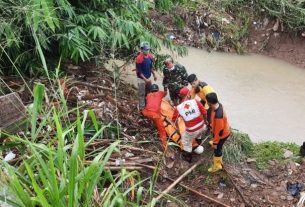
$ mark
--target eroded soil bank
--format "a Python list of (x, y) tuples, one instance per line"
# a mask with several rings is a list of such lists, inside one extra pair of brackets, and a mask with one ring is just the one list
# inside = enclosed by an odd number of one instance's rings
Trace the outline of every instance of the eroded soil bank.
[(155, 32), (167, 36), (177, 43), (192, 47), (206, 49), (210, 52), (214, 50), (236, 53), (252, 53), (261, 54), (283, 60), (302, 68), (305, 68), (305, 32), (292, 32), (285, 28), (282, 23), (275, 18), (269, 17), (266, 13), (259, 16), (254, 16), (231, 12), (225, 12), (222, 10), (217, 10), (207, 6), (201, 6), (195, 10), (178, 7), (173, 10), (176, 12), (167, 12), (161, 13), (151, 12), (151, 18), (155, 20)]

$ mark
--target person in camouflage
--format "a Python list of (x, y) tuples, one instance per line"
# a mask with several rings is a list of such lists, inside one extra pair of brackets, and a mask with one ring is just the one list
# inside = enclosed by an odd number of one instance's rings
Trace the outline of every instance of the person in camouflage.
[(163, 69), (163, 73), (164, 77), (163, 82), (164, 91), (165, 91), (169, 90), (169, 94), (172, 101), (175, 106), (179, 104), (180, 99), (179, 94), (180, 89), (188, 85), (188, 83), (187, 79), (188, 75), (186, 70), (184, 66), (180, 64), (174, 64), (174, 62), (172, 58), (167, 58), (164, 62), (165, 68)]

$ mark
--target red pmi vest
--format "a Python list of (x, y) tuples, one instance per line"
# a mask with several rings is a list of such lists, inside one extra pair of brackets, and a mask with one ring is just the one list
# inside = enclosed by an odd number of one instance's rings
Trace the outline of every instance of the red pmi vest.
[(186, 128), (187, 131), (192, 132), (196, 131), (204, 126), (204, 121), (203, 116), (200, 110), (199, 109), (197, 101), (193, 99), (185, 101), (177, 106), (177, 109), (180, 115), (181, 115), (185, 122)]

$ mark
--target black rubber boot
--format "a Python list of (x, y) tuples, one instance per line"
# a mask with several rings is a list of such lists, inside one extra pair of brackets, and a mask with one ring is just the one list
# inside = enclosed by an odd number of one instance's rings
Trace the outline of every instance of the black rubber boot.
[(192, 153), (190, 152), (183, 151), (182, 154), (182, 159), (190, 163), (191, 163), (192, 159)]

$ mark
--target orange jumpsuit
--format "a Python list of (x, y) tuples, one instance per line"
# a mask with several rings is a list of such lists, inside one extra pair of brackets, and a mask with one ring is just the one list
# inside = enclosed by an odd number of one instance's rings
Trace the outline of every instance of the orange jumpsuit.
[(165, 98), (166, 94), (164, 91), (158, 91), (156, 92), (151, 92), (147, 94), (146, 99), (146, 105), (143, 111), (143, 115), (153, 121), (158, 131), (160, 139), (164, 148), (166, 148), (167, 144), (167, 134), (165, 128), (163, 124), (163, 119), (161, 113), (161, 103), (164, 96)]
[(226, 139), (229, 137), (230, 133), (230, 127), (228, 121), (227, 116), (223, 108), (222, 104), (219, 104), (219, 107), (215, 110), (211, 110), (210, 125), (213, 138), (212, 141), (213, 141), (213, 145), (217, 145), (217, 149), (215, 150), (214, 151), (214, 155), (217, 157), (221, 157), (222, 155), (222, 146)]

